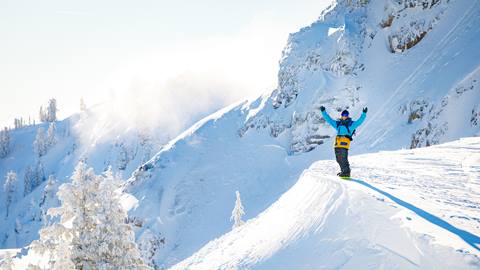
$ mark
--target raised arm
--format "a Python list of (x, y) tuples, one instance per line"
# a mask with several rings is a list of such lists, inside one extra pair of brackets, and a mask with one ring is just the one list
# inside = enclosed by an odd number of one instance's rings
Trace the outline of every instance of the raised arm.
[(362, 114), (361, 115), (357, 120), (352, 123), (351, 128), (352, 130), (355, 129), (361, 125), (364, 121), (366, 117), (366, 114), (368, 109), (365, 107), (363, 110)]
[(336, 128), (336, 121), (331, 118), (327, 112), (326, 113), (325, 107), (321, 106), (321, 111), (322, 115), (326, 122), (330, 124), (332, 127)]

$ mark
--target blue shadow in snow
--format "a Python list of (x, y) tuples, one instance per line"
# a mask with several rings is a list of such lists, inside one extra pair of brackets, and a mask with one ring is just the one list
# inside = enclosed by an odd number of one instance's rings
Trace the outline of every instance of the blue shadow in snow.
[(480, 237), (469, 232), (458, 228), (452, 225), (444, 220), (417, 207), (394, 196), (386, 192), (375, 187), (370, 184), (358, 179), (350, 179), (354, 182), (358, 183), (375, 191), (387, 197), (396, 203), (404, 207), (409, 209), (414, 212), (421, 217), (430, 222), (458, 236), (475, 249), (480, 251), (480, 248), (476, 245), (480, 245)]

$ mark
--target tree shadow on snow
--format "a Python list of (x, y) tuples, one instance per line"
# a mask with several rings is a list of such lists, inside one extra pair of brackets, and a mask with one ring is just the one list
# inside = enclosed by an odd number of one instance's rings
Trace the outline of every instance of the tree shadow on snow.
[(422, 209), (415, 206), (396, 197), (391, 194), (369, 184), (361, 180), (355, 179), (351, 179), (351, 181), (355, 182), (371, 189), (387, 197), (399, 205), (409, 209), (414, 212), (421, 217), (430, 222), (458, 236), (476, 250), (480, 251), (479, 244), (480, 246), (480, 237), (467, 231), (458, 228), (452, 225), (446, 221)]

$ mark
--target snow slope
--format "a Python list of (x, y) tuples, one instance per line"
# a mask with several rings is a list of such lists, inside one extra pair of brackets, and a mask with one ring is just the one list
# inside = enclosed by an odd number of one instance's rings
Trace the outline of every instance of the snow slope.
[[(277, 89), (256, 99), (235, 104), (204, 119), (173, 140), (133, 174), (126, 189), (139, 199), (139, 205), (129, 213), (137, 222), (138, 241), (150, 250), (148, 259), (159, 268), (168, 267), (188, 257), (210, 241), (229, 231), (231, 227), (229, 219), (234, 203), (236, 190), (240, 191), (245, 207), (247, 218), (255, 217), (266, 209), (294, 184), (305, 169), (318, 160), (333, 158), (332, 138), (336, 132), (321, 119), (319, 107), (323, 104), (334, 118), (340, 110), (348, 108), (353, 118), (357, 118), (363, 106), (369, 106), (366, 123), (359, 128), (351, 149), (352, 154), (420, 147), (436, 144), (480, 133), (477, 114), (480, 97), (480, 34), (480, 1), (438, 1), (425, 7), (422, 0), (407, 1), (337, 1), (323, 13), (317, 22), (291, 35), (280, 63)], [(382, 24), (391, 14), (394, 18), (389, 27)], [(405, 45), (404, 51), (397, 48), (403, 41)]]
[(362, 168), (353, 181), (344, 181), (332, 176), (336, 169), (335, 161), (318, 161), (303, 172), (297, 183), (266, 210), (240, 227), (210, 242), (197, 252), (170, 269), (419, 269), (478, 269), (480, 265), (480, 188), (480, 138), (467, 138), (447, 144), (415, 150), (406, 150), (354, 156), (351, 160), (354, 168)]
[[(38, 129), (42, 128), (47, 131), (50, 123), (42, 123), (10, 131), (10, 153), (4, 158), (0, 160), (0, 183), (2, 188), (0, 194), (0, 248), (21, 248), (38, 238), (38, 232), (45, 220), (44, 215), (47, 209), (58, 204), (55, 194), (60, 184), (69, 180), (76, 165), (81, 160), (86, 160), (97, 172), (101, 172), (111, 166), (115, 173), (127, 176), (159, 150), (166, 140), (161, 132), (145, 132), (133, 126), (127, 130), (115, 122), (109, 122), (106, 118), (108, 106), (100, 105), (83, 112), (74, 115), (64, 120), (55, 122), (56, 129), (55, 136), (57, 142), (49, 148), (46, 154), (40, 157), (34, 150), (33, 146)], [(9, 170), (17, 173), (17, 185), (11, 212), (8, 217), (6, 216), (5, 197), (3, 190), (4, 177)], [(24, 182), (26, 170), (29, 166), (35, 169), (39, 167), (39, 185), (33, 189), (31, 193), (25, 194)], [(51, 176), (56, 180), (49, 195), (45, 193), (46, 180)]]
[[(54, 173), (60, 183), (67, 179), (77, 161), (84, 158), (99, 172), (112, 164), (126, 176), (133, 174), (124, 188), (138, 199), (138, 205), (129, 212), (129, 222), (135, 226), (137, 240), (147, 262), (160, 269), (169, 267), (189, 257), (210, 241), (231, 230), (229, 218), (235, 201), (235, 191), (240, 191), (246, 212), (246, 218), (253, 218), (266, 210), (294, 185), (304, 170), (318, 160), (333, 159), (332, 138), (335, 132), (320, 116), (319, 106), (323, 104), (334, 118), (342, 109), (349, 109), (353, 118), (358, 117), (363, 106), (369, 106), (367, 121), (358, 130), (351, 149), (352, 154), (420, 147), (442, 143), (463, 137), (480, 135), (480, 22), (480, 2), (467, 0), (447, 1), (405, 0), (372, 1), (356, 0), (338, 0), (322, 13), (319, 20), (291, 35), (280, 62), (277, 89), (255, 99), (237, 103), (208, 116), (162, 147), (162, 142), (146, 145), (135, 127), (118, 129), (115, 123), (98, 117), (85, 122), (78, 116), (71, 117), (69, 124), (58, 124), (58, 130), (66, 130), (79, 124), (84, 133), (73, 139), (66, 136), (43, 158), (47, 173)], [(40, 202), (45, 184), (41, 184), (31, 195), (24, 198), (19, 194), (14, 213), (5, 221), (0, 222), (3, 248), (21, 247), (38, 237), (37, 232), (42, 222)], [(22, 181), (25, 166), (36, 161), (31, 150), (35, 129), (25, 129), (12, 134), (16, 141), (14, 153), (0, 162), (0, 174), (14, 168)], [(454, 213), (448, 222), (471, 232), (476, 225), (464, 218), (464, 214)], [(429, 192), (427, 197), (436, 200), (451, 200), (440, 193)], [(451, 203), (468, 205), (470, 195), (464, 195)], [(366, 163), (364, 168), (354, 166), (353, 175), (364, 173), (371, 164)], [(341, 183), (327, 183), (347, 190), (343, 194), (351, 192)], [(475, 217), (475, 208), (470, 208), (469, 217)], [(385, 221), (397, 233), (397, 227)], [(347, 206), (344, 199), (338, 207)], [(408, 181), (397, 187), (408, 186)], [(448, 204), (441, 207), (449, 211)], [(329, 174), (335, 174), (332, 166)], [(476, 193), (479, 187), (471, 187)], [(392, 175), (400, 172), (388, 171)]]

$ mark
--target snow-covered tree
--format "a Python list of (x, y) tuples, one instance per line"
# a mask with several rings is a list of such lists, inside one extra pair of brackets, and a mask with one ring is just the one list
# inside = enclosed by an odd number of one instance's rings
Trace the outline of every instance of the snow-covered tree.
[(49, 177), (46, 184), (43, 192), (41, 201), (40, 202), (40, 206), (43, 206), (46, 202), (47, 200), (52, 199), (53, 199), (55, 195), (54, 193), (56, 180), (54, 175), (49, 175)]
[(80, 101), (80, 110), (81, 112), (85, 112), (87, 109), (86, 105), (83, 98), (81, 98)]
[(130, 156), (128, 146), (123, 142), (116, 142), (115, 145), (118, 149), (119, 152), (118, 153), (116, 162), (118, 171), (119, 170), (125, 170), (132, 158)]
[(9, 131), (7, 127), (4, 128), (4, 129), (0, 131), (0, 158), (4, 158), (5, 157), (9, 154), (10, 150), (10, 138)]
[(49, 148), (56, 144), (57, 140), (56, 135), (56, 126), (54, 122), (51, 122), (47, 131), (46, 133), (43, 127), (39, 127), (37, 130), (36, 138), (33, 144), (34, 148), (34, 150), (38, 155), (39, 157), (44, 156), (47, 152)]
[(25, 169), (24, 178), (24, 197), (32, 191), (33, 183), (35, 178), (35, 174), (33, 169), (32, 166), (28, 165)]
[(151, 136), (147, 130), (142, 130), (138, 132), (139, 143), (143, 151), (142, 162), (143, 163), (147, 162), (151, 157), (152, 155), (152, 150), (154, 150), (154, 146), (152, 137)]
[(232, 212), (230, 219), (232, 221), (234, 221), (232, 228), (236, 228), (244, 224), (245, 223), (242, 219), (242, 216), (245, 214), (243, 206), (241, 200), (239, 191), (236, 191), (236, 199), (235, 206)]
[(4, 189), (6, 210), (6, 216), (10, 215), (9, 214), (10, 206), (13, 201), (14, 201), (17, 188), (17, 174), (13, 171), (9, 171), (6, 176), (3, 188)]
[(44, 181), (45, 181), (45, 176), (43, 164), (39, 161), (38, 160), (35, 167), (28, 165), (25, 170), (24, 181), (24, 197), (32, 191)]
[(41, 127), (39, 127), (37, 131), (36, 138), (33, 144), (34, 148), (34, 150), (38, 155), (40, 157), (46, 154), (46, 153), (48, 149), (47, 139), (46, 138), (44, 129)]
[(45, 119), (49, 122), (53, 122), (58, 120), (57, 119), (56, 113), (58, 109), (57, 108), (57, 103), (56, 99), (52, 98), (51, 100), (50, 98), (48, 105), (46, 114), (47, 118)]
[(23, 118), (15, 118), (14, 121), (14, 127), (15, 129), (19, 129), (23, 127), (24, 126), (24, 122)]
[(155, 267), (155, 263), (154, 258), (155, 255), (157, 250), (161, 248), (161, 246), (165, 244), (165, 238), (158, 235), (154, 233), (150, 230), (146, 229), (141, 236), (138, 241), (138, 246), (143, 259), (149, 266), (154, 267)]
[[(50, 268), (55, 269), (149, 269), (142, 260), (134, 239), (134, 234), (130, 225), (125, 223), (127, 215), (120, 203), (120, 195), (119, 188), (122, 181), (114, 177), (110, 169), (103, 175), (95, 175), (92, 168), (88, 169), (82, 161), (76, 168), (72, 178), (72, 182), (64, 184), (60, 187), (57, 194), (61, 203), (60, 207), (51, 209), (47, 212), (51, 216), (60, 216), (60, 222), (40, 230), (40, 240), (34, 243), (34, 249), (42, 253), (48, 252), (50, 256)], [(68, 222), (70, 226), (64, 226)]]
[(46, 180), (45, 172), (43, 163), (39, 160), (38, 160), (35, 167), (35, 183), (34, 181), (35, 186), (33, 187), (38, 187), (40, 184)]
[(48, 147), (51, 147), (55, 145), (57, 141), (56, 134), (56, 126), (54, 122), (51, 122), (47, 131), (47, 134), (46, 143)]
[(46, 108), (43, 108), (43, 106), (41, 106), (39, 112), (39, 116), (40, 122), (53, 122), (57, 120), (57, 118), (56, 114), (58, 110), (57, 107), (57, 103), (56, 99), (52, 98), (53, 99), (50, 99)]
[(3, 261), (0, 265), (0, 269), (3, 270), (14, 270), (15, 268), (12, 258), (12, 256), (10, 252), (6, 252), (4, 256), (4, 260)]
[(43, 229), (39, 233), (40, 239), (32, 243), (32, 250), (40, 254), (45, 254), (49, 256), (48, 269), (55, 270), (72, 269), (76, 269), (74, 264), (71, 258), (71, 249), (70, 242), (73, 237), (72, 232), (73, 231), (61, 224), (54, 224)]
[(46, 122), (47, 120), (47, 115), (43, 107), (44, 106), (40, 106), (39, 112), (39, 116), (40, 122)]

